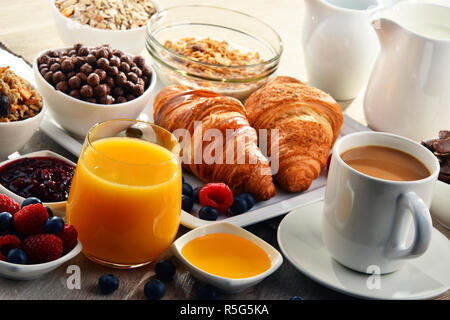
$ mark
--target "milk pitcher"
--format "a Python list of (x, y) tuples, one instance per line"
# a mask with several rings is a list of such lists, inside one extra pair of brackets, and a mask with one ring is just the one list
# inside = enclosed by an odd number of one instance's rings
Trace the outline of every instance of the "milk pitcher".
[(450, 129), (450, 7), (430, 3), (408, 2), (399, 3), (390, 9), (381, 9), (373, 14), (371, 22), (380, 39), (381, 50), (371, 75), (366, 91), (364, 102), (364, 112), (369, 126), (376, 130), (394, 133), (419, 141), (436, 137), (440, 129)]
[(375, 32), (370, 24), (370, 14), (383, 6), (380, 0), (305, 0), (304, 20), (302, 42), (306, 68), (309, 84), (330, 93), (336, 100), (348, 100), (356, 97), (367, 83), (372, 68), (379, 50), (379, 43)]

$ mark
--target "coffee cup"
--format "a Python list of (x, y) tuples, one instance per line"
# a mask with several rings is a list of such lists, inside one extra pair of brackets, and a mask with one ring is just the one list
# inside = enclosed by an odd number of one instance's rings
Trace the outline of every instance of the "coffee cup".
[[(327, 180), (322, 227), (323, 240), (332, 257), (341, 264), (351, 269), (364, 273), (371, 273), (375, 270), (382, 274), (399, 270), (407, 260), (422, 255), (428, 247), (431, 239), (432, 225), (429, 209), (432, 199), (434, 187), (439, 174), (439, 163), (436, 158), (428, 149), (409, 139), (392, 134), (377, 132), (358, 132), (343, 137), (337, 141), (333, 149)], [(371, 171), (365, 171), (343, 158), (351, 150), (356, 150), (355, 154), (361, 158), (363, 164), (371, 164), (384, 172), (378, 177)], [(425, 169), (427, 173), (416, 178), (396, 176), (402, 169)], [(380, 160), (364, 161), (364, 156), (373, 157), (378, 156)], [(356, 148), (369, 148), (372, 153), (359, 152)], [(388, 154), (377, 154), (377, 148)], [(407, 168), (406, 164), (418, 167)]]

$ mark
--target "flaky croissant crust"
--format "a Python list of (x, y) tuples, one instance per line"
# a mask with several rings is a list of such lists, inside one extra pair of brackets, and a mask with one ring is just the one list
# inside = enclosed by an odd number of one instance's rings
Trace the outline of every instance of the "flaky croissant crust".
[[(185, 141), (180, 141), (189, 148), (183, 148), (183, 158), (190, 161), (184, 161), (183, 166), (205, 182), (224, 182), (237, 194), (248, 192), (255, 196), (259, 200), (266, 200), (274, 196), (276, 191), (272, 179), (269, 162), (263, 155), (257, 145), (257, 137), (256, 130), (249, 125), (245, 109), (241, 102), (233, 98), (223, 96), (206, 90), (190, 90), (183, 86), (170, 86), (165, 88), (156, 96), (154, 104), (154, 119), (156, 123), (172, 132), (180, 128), (187, 129), (191, 139), (189, 144)], [(215, 157), (222, 159), (221, 163), (206, 163), (205, 159), (195, 162), (196, 155), (203, 155), (205, 151), (220, 149), (221, 154), (217, 155), (211, 151)], [(224, 138), (221, 142), (214, 139), (211, 141), (195, 140), (195, 136), (200, 133), (204, 134), (211, 129), (218, 130)], [(234, 130), (232, 136), (228, 130)]]
[[(309, 86), (294, 78), (280, 76), (271, 80), (262, 88), (251, 95), (245, 105), (250, 124), (257, 130), (264, 129), (277, 129), (279, 133), (278, 148), (279, 170), (275, 177), (277, 182), (286, 190), (296, 192), (307, 190), (310, 186), (313, 180), (317, 178), (327, 162), (328, 156), (332, 146), (337, 138), (343, 122), (343, 117), (341, 108), (333, 98), (321, 90)], [(268, 146), (269, 156), (274, 157), (269, 151), (275, 148)], [(273, 140), (269, 138), (268, 143)]]

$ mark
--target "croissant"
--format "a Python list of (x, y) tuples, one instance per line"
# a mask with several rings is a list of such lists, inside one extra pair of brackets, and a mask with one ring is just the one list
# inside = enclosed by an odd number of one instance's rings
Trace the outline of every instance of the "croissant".
[[(179, 138), (182, 149), (183, 166), (204, 182), (222, 182), (228, 185), (234, 194), (250, 193), (258, 200), (266, 200), (274, 196), (276, 192), (269, 162), (258, 148), (256, 130), (249, 125), (245, 109), (241, 102), (236, 99), (205, 90), (190, 90), (183, 86), (176, 85), (164, 88), (155, 98), (154, 105), (154, 122), (172, 132), (178, 129), (183, 129), (190, 134)], [(221, 139), (205, 139), (209, 132), (218, 132), (225, 138)], [(210, 154), (216, 159), (213, 163), (205, 160), (205, 154)], [(198, 154), (201, 158), (198, 162)]]
[[(300, 192), (308, 189), (314, 179), (318, 177), (321, 171), (326, 165), (330, 151), (338, 135), (343, 122), (343, 115), (340, 106), (331, 96), (320, 90), (309, 86), (294, 78), (279, 76), (271, 80), (262, 88), (252, 94), (246, 102), (245, 106), (250, 123), (256, 130), (267, 129), (270, 135), (273, 129), (278, 129), (278, 170), (275, 174), (275, 181), (284, 189), (291, 192)], [(273, 159), (275, 155), (271, 154), (272, 146), (268, 146), (268, 155)], [(269, 145), (273, 139), (269, 138)]]

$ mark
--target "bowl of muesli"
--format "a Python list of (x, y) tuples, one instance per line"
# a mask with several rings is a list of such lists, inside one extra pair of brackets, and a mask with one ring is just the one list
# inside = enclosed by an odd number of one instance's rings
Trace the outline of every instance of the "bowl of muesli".
[(59, 34), (65, 45), (72, 45), (76, 43), (81, 42), (89, 46), (96, 46), (108, 43), (113, 47), (134, 54), (140, 54), (144, 49), (144, 44), (146, 25), (152, 15), (161, 10), (161, 6), (157, 0), (50, 0), (55, 23)]
[(152, 16), (147, 26), (146, 41), (146, 48), (152, 57), (153, 66), (161, 80), (167, 85), (174, 84), (179, 84), (195, 89), (206, 89), (244, 100), (253, 92), (265, 84), (269, 77), (277, 70), (283, 50), (283, 44), (281, 38), (275, 30), (264, 22), (247, 14), (228, 9), (211, 6), (197, 5), (186, 5), (162, 10)]
[(42, 98), (29, 82), (18, 76), (8, 66), (0, 67), (0, 159), (3, 159), (20, 149), (32, 136), (39, 127), (45, 111), (44, 104)]

